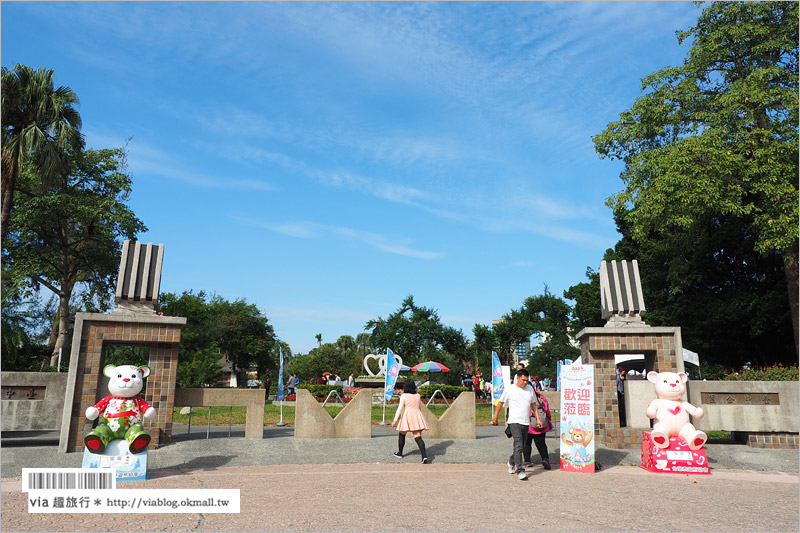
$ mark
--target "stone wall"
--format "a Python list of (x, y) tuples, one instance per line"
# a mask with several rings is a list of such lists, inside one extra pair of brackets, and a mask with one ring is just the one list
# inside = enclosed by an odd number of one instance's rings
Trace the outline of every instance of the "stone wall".
[(427, 437), (441, 439), (476, 439), (476, 416), (475, 393), (464, 391), (456, 398), (438, 419), (423, 403), (421, 409), (430, 429), (423, 434)]
[(208, 406), (245, 406), (247, 409), (246, 413), (245, 438), (252, 438), (259, 439), (263, 438), (264, 420), (264, 413), (266, 394), (265, 389), (237, 389), (215, 388), (188, 388), (184, 389), (175, 389), (174, 406), (188, 406), (193, 407)]
[(61, 430), (63, 405), (68, 376), (68, 373), (26, 372), (15, 372), (3, 371), (0, 378), (2, 385), (2, 400), (0, 404), (0, 430), (9, 431)]
[[(798, 433), (800, 429), (800, 383), (792, 381), (709, 381), (689, 380), (687, 384), (687, 393), (683, 398), (694, 406), (703, 408), (705, 416), (701, 419), (692, 419), (692, 423), (701, 431), (727, 431), (745, 434), (745, 441), (752, 447), (794, 449), (798, 448)], [(650, 421), (645, 412), (648, 405), (656, 397), (653, 384), (645, 380), (632, 380), (625, 383), (626, 418), (628, 426), (637, 432), (650, 430)]]
[(152, 435), (151, 446), (157, 447), (170, 441), (171, 436), (179, 342), (187, 319), (179, 317), (160, 317), (156, 315), (77, 313), (70, 359), (70, 365), (63, 407), (59, 451), (66, 452), (83, 451), (83, 437), (92, 429), (93, 423), (85, 418), (85, 410), (101, 399), (100, 393), (101, 380), (108, 380), (103, 374), (103, 347), (107, 343), (141, 344), (149, 347), (150, 352), (148, 365), (152, 371), (146, 381), (145, 400), (156, 409), (156, 417), (144, 423), (144, 427)]
[(372, 402), (372, 389), (362, 389), (355, 396), (334, 419), (330, 415), (307, 389), (297, 389), (295, 407), (295, 427), (294, 436), (298, 438), (371, 438)]

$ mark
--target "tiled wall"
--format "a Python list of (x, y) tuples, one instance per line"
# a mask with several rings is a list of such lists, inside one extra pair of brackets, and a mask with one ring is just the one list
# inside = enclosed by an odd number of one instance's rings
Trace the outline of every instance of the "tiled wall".
[(755, 432), (749, 432), (747, 442), (748, 446), (756, 448), (779, 449), (796, 449), (800, 448), (800, 439), (797, 433), (777, 433)]
[(150, 348), (149, 365), (151, 373), (146, 380), (145, 400), (156, 409), (156, 417), (144, 423), (145, 429), (151, 434), (153, 447), (168, 443), (171, 436), (178, 353), (183, 324), (167, 323), (159, 324), (156, 316), (150, 323), (139, 320), (122, 319), (118, 322), (108, 321), (83, 320), (80, 335), (80, 349), (75, 384), (75, 394), (71, 412), (67, 451), (84, 451), (83, 438), (92, 428), (93, 422), (85, 419), (85, 410), (96, 403), (100, 379), (104, 379), (101, 366), (104, 343), (121, 342), (146, 345)]
[(620, 427), (614, 355), (621, 353), (644, 353), (646, 358), (654, 357), (655, 371), (677, 371), (677, 350), (682, 348), (674, 333), (679, 332), (679, 328), (668, 328), (675, 331), (669, 332), (660, 327), (657, 332), (649, 333), (641, 331), (627, 332), (621, 329), (587, 328), (579, 338), (581, 345), (581, 358), (584, 363), (595, 365), (595, 433), (596, 443), (608, 448), (627, 449), (641, 442), (641, 429)]

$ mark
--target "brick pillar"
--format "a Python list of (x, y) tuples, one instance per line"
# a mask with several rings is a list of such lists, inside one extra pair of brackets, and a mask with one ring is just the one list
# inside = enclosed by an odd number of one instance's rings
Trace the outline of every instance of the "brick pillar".
[(609, 448), (626, 449), (640, 443), (640, 432), (650, 428), (624, 428), (620, 426), (614, 355), (629, 353), (635, 354), (644, 353), (647, 363), (655, 366), (646, 370), (684, 372), (680, 328), (639, 326), (637, 327), (613, 327), (585, 328), (577, 335), (581, 348), (581, 359), (583, 363), (595, 365), (595, 442)]
[(160, 317), (154, 314), (134, 314), (114, 313), (108, 314), (78, 313), (76, 317), (59, 445), (59, 452), (83, 451), (83, 437), (91, 430), (93, 423), (85, 418), (85, 409), (95, 404), (101, 379), (107, 379), (102, 373), (101, 363), (104, 344), (110, 342), (146, 345), (150, 348), (149, 365), (151, 373), (146, 380), (145, 400), (156, 409), (156, 417), (144, 423), (144, 427), (152, 435), (151, 446), (157, 447), (170, 441), (171, 436), (176, 376), (180, 338), (186, 319), (181, 317)]

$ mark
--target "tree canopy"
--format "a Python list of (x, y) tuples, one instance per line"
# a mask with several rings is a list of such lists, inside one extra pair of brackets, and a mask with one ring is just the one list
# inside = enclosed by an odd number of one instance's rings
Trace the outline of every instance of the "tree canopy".
[(12, 70), (2, 67), (2, 104), (0, 108), (2, 112), (2, 212), (0, 216), (0, 235), (5, 238), (14, 201), (17, 180), (26, 164), (33, 165), (39, 178), (45, 182), (69, 169), (68, 152), (80, 150), (83, 146), (83, 139), (80, 133), (82, 122), (76, 107), (78, 103), (77, 95), (67, 86), (54, 87), (53, 70), (41, 68), (37, 70), (17, 63)]
[(444, 360), (451, 357), (463, 364), (470, 362), (471, 356), (467, 349), (467, 341), (462, 332), (452, 327), (443, 325), (435, 309), (419, 306), (414, 301), (414, 296), (410, 295), (403, 300), (402, 305), (385, 319), (380, 317), (367, 322), (364, 330), (371, 330), (371, 341), (374, 348), (383, 352), (388, 348), (399, 354), (406, 365), (410, 366), (430, 360), (441, 362), (447, 364)]
[(232, 363), (235, 372), (243, 372), (255, 366), (260, 376), (278, 368), (278, 347), (284, 348), (284, 356), (290, 356), (287, 346), (280, 344), (268, 319), (254, 304), (249, 304), (242, 298), (232, 302), (218, 295), (207, 296), (205, 292), (184, 291), (180, 296), (174, 293), (165, 293), (160, 296), (158, 309), (165, 315), (187, 317), (187, 324), (182, 333), (179, 356), (178, 385), (182, 387), (195, 387), (214, 382), (220, 375), (221, 368), (218, 362), (225, 354)]
[(124, 149), (75, 150), (68, 154), (69, 171), (48, 180), (42, 180), (38, 167), (31, 164), (25, 165), (17, 181), (16, 205), (9, 220), (9, 233), (4, 241), (3, 258), (6, 266), (4, 283), (10, 283), (26, 297), (43, 286), (59, 297), (57, 331), (50, 364), (55, 365), (59, 350), (65, 345), (70, 324), (70, 300), (79, 283), (87, 289), (82, 293), (87, 300), (96, 299), (104, 309), (109, 304), (119, 267), (122, 239), (132, 239), (146, 228), (125, 203), (131, 190), (131, 177), (127, 172)]
[(704, 9), (694, 27), (677, 33), (679, 43), (692, 42), (682, 66), (665, 68), (642, 79), (642, 95), (619, 118), (593, 139), (599, 156), (623, 160), (622, 179), (626, 187), (607, 201), (635, 240), (682, 235), (688, 240), (697, 226), (723, 224), (735, 217), (743, 225), (753, 250), (762, 256), (777, 255), (782, 263), (791, 305), (797, 351), (798, 295), (798, 4), (794, 2), (713, 2)]

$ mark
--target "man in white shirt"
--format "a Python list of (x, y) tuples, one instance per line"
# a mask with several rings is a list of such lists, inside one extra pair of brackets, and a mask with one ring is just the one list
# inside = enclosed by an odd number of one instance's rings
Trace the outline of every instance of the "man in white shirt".
[(517, 475), (518, 479), (523, 480), (527, 479), (523, 464), (523, 447), (530, 424), (530, 411), (535, 414), (537, 427), (542, 427), (543, 422), (539, 416), (535, 398), (535, 392), (529, 384), (529, 374), (527, 370), (522, 369), (517, 371), (515, 383), (511, 387), (506, 387), (498, 403), (492, 418), (492, 424), (497, 426), (499, 413), (504, 403), (508, 409), (506, 421), (512, 434), (513, 440), (513, 452), (508, 462), (509, 473)]

